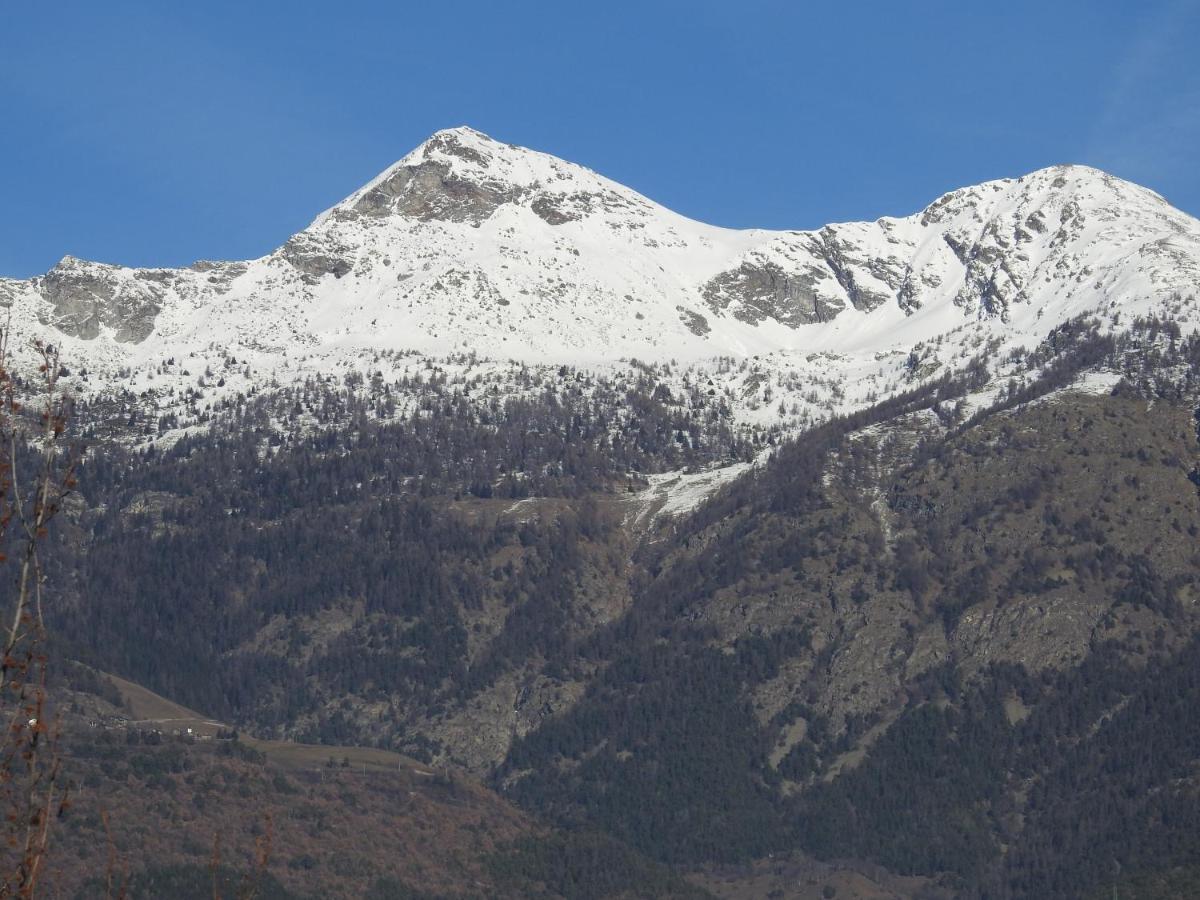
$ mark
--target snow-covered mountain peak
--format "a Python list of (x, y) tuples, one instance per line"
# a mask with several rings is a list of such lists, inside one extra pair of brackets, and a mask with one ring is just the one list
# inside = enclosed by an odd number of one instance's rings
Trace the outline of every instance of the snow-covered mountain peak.
[(1035, 209), (1048, 205), (1058, 209), (1068, 204), (1098, 210), (1112, 210), (1115, 205), (1132, 203), (1148, 211), (1167, 206), (1162, 197), (1152, 191), (1089, 166), (1074, 164), (1066, 164), (1044, 168), (1019, 177), (994, 180), (949, 192), (936, 200), (918, 215), (925, 225), (943, 222), (968, 214), (979, 220), (989, 219), (1009, 208)]
[(329, 222), (398, 216), (419, 221), (467, 222), (475, 226), (493, 215), (502, 205), (515, 204), (529, 209), (551, 225), (580, 219), (599, 209), (619, 208), (626, 212), (649, 212), (655, 206), (638, 194), (583, 167), (537, 151), (500, 142), (472, 128), (460, 127), (440, 131), (313, 222), (316, 229)]
[(815, 377), (848, 377), (949, 335), (947, 359), (985, 341), (1030, 345), (1065, 318), (1095, 311), (1143, 314), (1200, 284), (1200, 224), (1150, 191), (1086, 166), (1059, 166), (949, 192), (915, 215), (825, 226), (817, 231), (730, 230), (689, 220), (584, 167), (462, 127), (436, 133), (266, 257), (246, 262), (201, 262), (184, 269), (130, 269), (66, 257), (46, 275), (25, 281), (0, 280), (0, 306), (10, 306), (15, 331), (50, 334), (99, 384), (116, 372), (167, 371), (165, 360), (218, 349), (263, 371), (323, 371), (391, 351), (414, 351), (438, 358), (465, 352), (500, 360), (605, 365), (621, 359), (705, 361), (720, 357), (806, 360)]

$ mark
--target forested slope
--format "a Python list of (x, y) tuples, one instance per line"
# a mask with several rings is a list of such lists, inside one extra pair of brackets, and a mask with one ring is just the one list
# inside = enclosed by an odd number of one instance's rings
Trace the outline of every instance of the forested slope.
[[(164, 449), (106, 442), (99, 405), (80, 410), (95, 443), (80, 469), (81, 495), (58, 524), (55, 626), (63, 651), (258, 734), (381, 746), (466, 767), (525, 808), (570, 830), (599, 829), (625, 846), (678, 869), (796, 853), (882, 865), (896, 874), (926, 876), (929, 896), (1084, 896), (1117, 878), (1130, 885), (1184, 878), (1196, 863), (1196, 743), (1186, 711), (1195, 698), (1200, 457), (1197, 424), (1200, 343), (1166, 319), (1140, 320), (1117, 330), (1085, 318), (1057, 327), (1043, 344), (998, 361), (1014, 377), (999, 383), (982, 357), (938, 378), (914, 374), (911, 390), (791, 436), (735, 429), (703, 395), (680, 398), (650, 377), (606, 404), (565, 370), (561, 389), (518, 403), (481, 405), (434, 390), (426, 407), (403, 419), (354, 399), (357, 386), (315, 383), (248, 401)], [(641, 498), (648, 474), (754, 458), (760, 462), (689, 515), (647, 520)]]

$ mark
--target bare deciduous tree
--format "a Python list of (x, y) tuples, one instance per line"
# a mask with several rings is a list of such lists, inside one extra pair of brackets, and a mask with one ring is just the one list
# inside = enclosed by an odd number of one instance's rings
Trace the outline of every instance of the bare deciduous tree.
[[(37, 897), (53, 819), (65, 809), (68, 799), (61, 775), (57, 746), (58, 730), (47, 707), (47, 659), (43, 596), (46, 574), (42, 552), (49, 524), (74, 486), (73, 464), (65, 456), (62, 444), (70, 401), (57, 390), (61, 367), (56, 349), (41, 343), (34, 344), (40, 363), (37, 378), (25, 383), (11, 371), (7, 329), (0, 329), (0, 562), (14, 566), (12, 581), (0, 592), (9, 608), (0, 608), (0, 639), (3, 643), (0, 672), (0, 806), (3, 816), (3, 863), (0, 869), (0, 897)], [(24, 396), (32, 395), (32, 408), (25, 409)]]

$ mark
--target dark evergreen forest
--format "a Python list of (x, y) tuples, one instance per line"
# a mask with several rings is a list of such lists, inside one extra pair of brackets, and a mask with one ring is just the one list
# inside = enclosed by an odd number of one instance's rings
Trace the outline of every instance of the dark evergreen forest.
[[(735, 428), (718, 397), (674, 395), (649, 374), (635, 383), (595, 384), (569, 368), (522, 399), (483, 399), (437, 381), (370, 391), (331, 379), (246, 398), (211, 412), (210, 425), (167, 444), (114, 443), (115, 418), (145, 438), (166, 434), (174, 423), (139, 413), (133, 396), (82, 405), (76, 413), (85, 445), (78, 497), (56, 526), (53, 629), (65, 654), (242, 727), (324, 743), (374, 743), (437, 760), (447, 749), (427, 729), (512, 677), (578, 689), (578, 700), (548, 711), (498, 755), (491, 783), (527, 808), (572, 828), (604, 832), (588, 853), (601, 860), (627, 845), (669, 867), (742, 861), (799, 849), (815, 857), (868, 859), (898, 873), (928, 875), (953, 896), (1073, 898), (1199, 864), (1200, 648), (1194, 611), (1195, 557), (1181, 550), (1168, 560), (1122, 536), (1107, 505), (1062, 506), (1086, 442), (1067, 433), (1054, 453), (1021, 431), (1021, 422), (1083, 373), (1104, 366), (1124, 376), (1111, 396), (1067, 414), (1090, 418), (1100, 402), (1136, 412), (1151, 403), (1195, 410), (1200, 382), (1200, 342), (1161, 320), (1139, 321), (1117, 336), (1080, 319), (1016, 359), (1030, 375), (971, 412), (961, 402), (990, 381), (984, 359), (795, 437)], [(886, 597), (951, 638), (966, 616), (1064, 588), (1111, 603), (1114, 621), (1133, 610), (1159, 632), (1099, 636), (1081, 659), (1041, 670), (951, 656), (903, 684), (903, 702), (884, 713), (831, 717), (817, 709), (804, 683), (787, 684), (794, 699), (765, 715), (755, 700), (801, 671), (829, 669), (836, 648), (803, 613), (732, 634), (710, 610), (784, 583), (835, 613)], [(622, 504), (655, 473), (748, 460), (774, 443), (771, 459), (684, 518), (631, 542)], [(1113, 504), (1145, 503), (1175, 510), (1149, 487), (1151, 465), (1200, 481), (1190, 460), (1150, 444), (1118, 458), (1125, 474)], [(877, 480), (904, 537), (890, 539), (828, 488), (831, 459), (846, 485)], [(940, 425), (920, 430), (900, 466), (880, 477), (857, 436), (876, 428), (908, 429), (924, 415)], [(990, 458), (1029, 459), (1019, 480), (983, 487), (969, 480), (969, 465)], [(501, 876), (519, 880), (552, 864), (537, 847), (503, 861)], [(1200, 525), (1172, 510), (1171, 547), (1187, 548)], [(805, 730), (778, 760), (771, 753), (797, 721)], [(1018, 534), (1016, 520), (1036, 522), (1015, 537), (966, 543), (963, 535)], [(163, 869), (154, 884), (172, 884), (189, 873)], [(645, 876), (681, 889), (663, 869), (648, 868)]]

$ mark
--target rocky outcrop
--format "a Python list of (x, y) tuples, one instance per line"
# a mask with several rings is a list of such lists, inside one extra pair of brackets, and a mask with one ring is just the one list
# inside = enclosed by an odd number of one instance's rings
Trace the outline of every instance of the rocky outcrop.
[(948, 232), (942, 237), (964, 267), (963, 284), (953, 300), (956, 305), (980, 311), (982, 315), (1006, 319), (1011, 305), (1025, 299), (1021, 275), (1009, 264), (1011, 242), (997, 222), (993, 221), (986, 226), (979, 238), (973, 241), (962, 233)]
[(204, 283), (218, 292), (224, 292), (228, 290), (235, 279), (246, 273), (249, 265), (239, 262), (218, 262), (202, 260), (194, 263), (189, 267), (192, 271), (202, 274)]
[(0, 308), (10, 309), (14, 301), (23, 286), (21, 282), (0, 278)]
[(135, 273), (67, 257), (43, 277), (33, 282), (46, 304), (40, 316), (43, 322), (70, 336), (91, 340), (100, 336), (102, 327), (112, 329), (114, 341), (124, 343), (139, 343), (153, 331), (155, 320), (162, 307), (164, 285), (172, 281), (173, 273), (168, 270), (146, 270)]
[(329, 241), (316, 240), (310, 233), (302, 233), (288, 240), (278, 253), (284, 260), (301, 273), (301, 279), (308, 284), (317, 284), (325, 275), (332, 275), (336, 278), (341, 278), (352, 270), (352, 249)]
[(447, 163), (436, 161), (426, 161), (417, 165), (400, 167), (366, 191), (352, 206), (353, 211), (368, 216), (384, 216), (396, 214), (423, 221), (439, 221), (479, 223), (490, 217), (500, 205), (516, 199), (520, 190), (501, 182), (478, 181), (457, 177)]
[(751, 259), (744, 262), (737, 268), (721, 274), (710, 280), (702, 289), (702, 296), (715, 313), (728, 313), (740, 321), (754, 325), (771, 318), (791, 327), (830, 320), (844, 308), (845, 304), (815, 289), (823, 282), (832, 278), (828, 272), (816, 266), (811, 266), (800, 272), (788, 273), (776, 263)]
[[(818, 253), (843, 289), (851, 305), (857, 310), (868, 312), (895, 298), (900, 283), (902, 263), (895, 257), (884, 259), (867, 252), (842, 236), (835, 227), (826, 227), (816, 234), (814, 252)], [(856, 274), (864, 270), (878, 280), (883, 282), (892, 289), (891, 294), (869, 286)]]
[(548, 224), (557, 225), (579, 220), (582, 215), (571, 202), (571, 198), (561, 195), (545, 195), (533, 201), (530, 206), (532, 211)]

